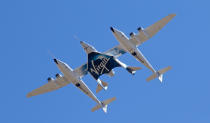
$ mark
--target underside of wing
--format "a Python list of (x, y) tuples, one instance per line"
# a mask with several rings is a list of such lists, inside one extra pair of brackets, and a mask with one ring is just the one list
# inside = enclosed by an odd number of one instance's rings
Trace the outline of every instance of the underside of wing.
[(52, 80), (52, 79), (48, 81), (48, 83), (32, 91), (27, 94), (27, 97), (35, 96), (41, 94), (42, 94), (56, 90), (69, 84), (71, 82), (66, 81), (66, 79), (64, 77), (60, 76), (55, 79), (57, 80)]
[(157, 22), (150, 26), (145, 29), (141, 28), (138, 28), (139, 32), (139, 33), (134, 37), (138, 40), (136, 41), (135, 42), (137, 46), (149, 39), (153, 36), (167, 24), (174, 16), (177, 16), (174, 14), (169, 14), (169, 15), (165, 17)]
[(107, 51), (103, 52), (104, 53), (107, 55), (114, 56), (114, 57), (118, 57), (126, 53), (126, 51), (119, 45), (117, 46), (116, 46), (112, 48)]

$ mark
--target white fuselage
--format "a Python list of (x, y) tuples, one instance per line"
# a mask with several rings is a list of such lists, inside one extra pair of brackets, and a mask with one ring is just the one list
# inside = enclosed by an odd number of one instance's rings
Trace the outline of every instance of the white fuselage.
[(144, 56), (141, 52), (135, 45), (136, 44), (132, 44), (132, 43), (124, 33), (118, 30), (112, 28), (114, 32), (113, 33), (115, 37), (120, 44), (123, 49), (128, 52), (133, 56), (139, 61), (152, 71), (154, 73), (156, 72), (154, 68), (152, 66)]
[(130, 42), (129, 41), (128, 37), (122, 32), (118, 32), (117, 30), (117, 32), (115, 31), (114, 35), (116, 38), (118, 42), (119, 42), (122, 47), (122, 48), (128, 52), (133, 52), (136, 48), (137, 47)]
[(56, 64), (62, 73), (63, 73), (64, 77), (68, 80), (66, 81), (71, 81), (74, 85), (87, 95), (96, 102), (96, 103), (101, 104), (101, 103), (97, 98), (87, 86), (75, 72), (65, 63), (59, 60), (56, 60)]

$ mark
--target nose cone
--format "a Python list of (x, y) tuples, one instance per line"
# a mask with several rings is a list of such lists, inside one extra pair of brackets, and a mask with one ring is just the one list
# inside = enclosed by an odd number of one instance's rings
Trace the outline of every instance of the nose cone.
[(56, 64), (58, 64), (58, 63), (57, 59), (53, 59)]
[(88, 46), (89, 47), (90, 46), (86, 43), (82, 41), (80, 41), (80, 43), (85, 50)]
[(54, 62), (58, 65), (62, 64), (63, 62), (57, 59), (53, 59)]
[(53, 59), (53, 60), (56, 64), (57, 66), (61, 71), (61, 72), (66, 69), (68, 69), (72, 70), (68, 65), (67, 63), (66, 65), (66, 63), (62, 61), (57, 59)]
[(87, 42), (80, 41), (80, 43), (84, 49), (87, 54), (91, 53), (92, 52), (97, 52), (95, 48), (92, 46), (86, 43)]
[(80, 41), (80, 44), (85, 43), (82, 41)]
[(118, 35), (122, 34), (122, 32), (112, 27), (110, 27), (110, 29), (113, 33), (114, 35)]
[(115, 31), (113, 27), (110, 27), (110, 29), (114, 34)]
[(112, 27), (110, 27), (110, 29), (113, 33), (113, 34), (116, 38), (125, 37), (125, 34), (119, 30)]

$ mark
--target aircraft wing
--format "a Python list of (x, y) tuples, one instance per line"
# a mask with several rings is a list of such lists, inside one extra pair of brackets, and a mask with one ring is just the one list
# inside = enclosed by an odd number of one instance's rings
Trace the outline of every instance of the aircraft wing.
[[(160, 30), (175, 16), (177, 15), (173, 14), (169, 14), (169, 15), (165, 17), (157, 22), (150, 26), (145, 29), (140, 29), (138, 34), (136, 34), (132, 39), (132, 36), (129, 40), (133, 43), (131, 44), (136, 44), (134, 45), (138, 46), (152, 37)], [(106, 53), (105, 54), (113, 56), (118, 57), (126, 53), (126, 51), (119, 45), (117, 46), (116, 46), (102, 53)]]
[(32, 91), (27, 94), (27, 97), (35, 96), (41, 94), (42, 94), (56, 90), (65, 86), (69, 84), (71, 83), (67, 81), (66, 81), (65, 77), (62, 76), (55, 79), (56, 80), (51, 80), (46, 84)]
[(134, 38), (130, 38), (130, 41), (137, 46), (138, 46), (152, 37), (167, 24), (175, 15), (176, 17), (176, 14), (169, 14), (169, 15), (165, 17), (157, 22), (150, 26), (145, 29), (139, 28), (138, 31), (139, 29), (139, 33), (134, 36)]
[(116, 57), (116, 58), (126, 53), (126, 51), (119, 45), (117, 46), (116, 46), (102, 53), (104, 53), (104, 54)]

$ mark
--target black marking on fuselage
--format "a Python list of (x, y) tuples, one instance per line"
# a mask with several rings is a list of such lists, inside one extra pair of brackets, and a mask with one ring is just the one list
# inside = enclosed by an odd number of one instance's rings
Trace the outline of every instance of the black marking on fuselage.
[(80, 87), (80, 84), (78, 83), (75, 84), (76, 87)]
[(88, 94), (88, 92), (82, 88), (80, 83), (76, 83), (75, 86), (82, 90), (84, 93)]
[(132, 55), (135, 56), (137, 55), (136, 52), (132, 52)]
[(135, 51), (131, 53), (131, 54), (139, 60), (141, 60), (139, 61), (143, 63), (145, 62), (141, 59), (137, 57), (137, 53)]

